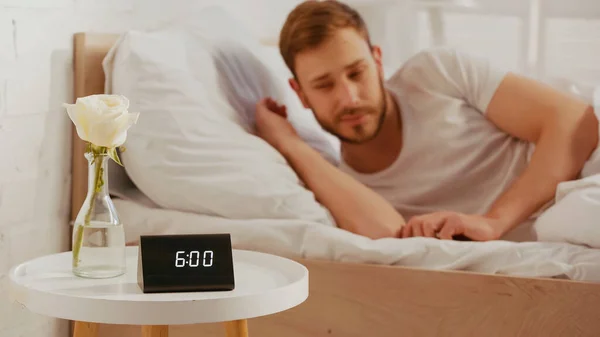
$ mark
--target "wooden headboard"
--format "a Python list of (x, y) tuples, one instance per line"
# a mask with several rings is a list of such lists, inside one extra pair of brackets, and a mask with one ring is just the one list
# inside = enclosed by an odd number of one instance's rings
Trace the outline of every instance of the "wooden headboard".
[[(102, 63), (106, 55), (119, 38), (119, 34), (83, 33), (76, 33), (74, 36), (74, 53), (73, 57), (74, 69), (74, 101), (78, 98), (94, 94), (100, 94), (104, 93), (105, 83), (105, 75), (102, 67)], [(85, 198), (87, 193), (87, 168), (88, 164), (84, 156), (85, 144), (78, 136), (73, 125), (72, 130), (72, 166), (71, 199), (71, 221), (74, 221)], [(277, 38), (265, 38), (260, 41), (261, 45), (277, 46)]]

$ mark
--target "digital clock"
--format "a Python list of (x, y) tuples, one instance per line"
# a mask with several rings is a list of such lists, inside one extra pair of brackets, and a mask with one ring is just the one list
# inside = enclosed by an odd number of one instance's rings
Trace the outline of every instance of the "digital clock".
[(138, 264), (138, 284), (144, 293), (194, 291), (218, 291), (231, 290), (235, 288), (232, 247), (230, 234), (189, 234), (185, 235), (149, 235), (140, 237)]

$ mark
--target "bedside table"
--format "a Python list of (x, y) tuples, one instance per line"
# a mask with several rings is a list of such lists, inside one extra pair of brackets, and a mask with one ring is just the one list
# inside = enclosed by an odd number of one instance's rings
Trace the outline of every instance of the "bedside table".
[(168, 337), (168, 325), (224, 322), (226, 336), (239, 337), (248, 336), (247, 319), (281, 312), (301, 304), (308, 298), (308, 270), (302, 265), (294, 261), (273, 255), (251, 251), (233, 250), (235, 289), (231, 291), (205, 292), (143, 293), (137, 283), (138, 247), (127, 247), (127, 272), (119, 277), (104, 279), (91, 279), (76, 277), (71, 270), (71, 252), (65, 252), (34, 259), (12, 268), (9, 275), (11, 298), (33, 312), (46, 316), (76, 321), (74, 337), (96, 337), (98, 330), (98, 323), (140, 325), (144, 337)]

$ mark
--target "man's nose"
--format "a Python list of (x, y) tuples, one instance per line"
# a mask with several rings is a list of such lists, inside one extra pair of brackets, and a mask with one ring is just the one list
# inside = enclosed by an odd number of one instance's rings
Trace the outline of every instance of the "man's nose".
[(339, 87), (339, 95), (342, 106), (351, 107), (356, 105), (359, 101), (358, 89), (355, 84), (347, 81), (343, 81)]

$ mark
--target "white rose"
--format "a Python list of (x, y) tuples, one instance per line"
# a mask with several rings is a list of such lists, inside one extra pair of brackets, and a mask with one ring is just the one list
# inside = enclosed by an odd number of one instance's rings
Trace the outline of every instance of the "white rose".
[(100, 94), (77, 98), (76, 104), (64, 104), (71, 120), (75, 124), (78, 136), (83, 140), (92, 143), (93, 145), (114, 148), (120, 146), (125, 142), (127, 135), (127, 130), (138, 121), (139, 113), (128, 113), (129, 101), (125, 96)]

